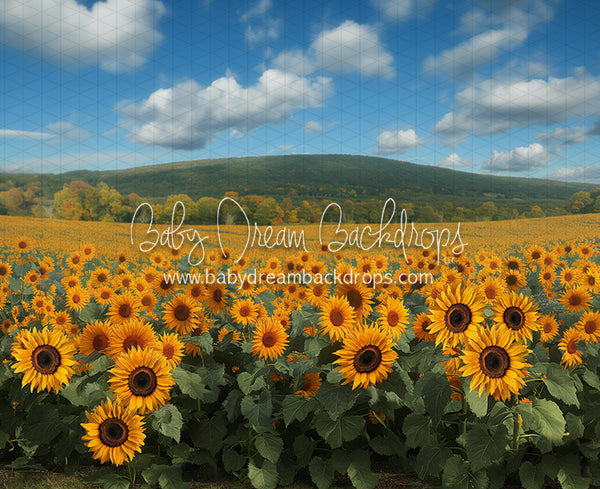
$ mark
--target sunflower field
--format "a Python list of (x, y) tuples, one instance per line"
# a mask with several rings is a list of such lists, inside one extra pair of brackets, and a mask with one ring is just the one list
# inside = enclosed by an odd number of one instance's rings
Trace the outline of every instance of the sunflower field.
[[(210, 253), (202, 267), (192, 268), (176, 249), (137, 254), (119, 250), (100, 252), (89, 242), (67, 252), (32, 246), (27, 235), (0, 249), (0, 355), (0, 447), (3, 464), (11, 468), (57, 470), (72, 474), (87, 466), (95, 468), (87, 480), (110, 489), (126, 489), (141, 481), (166, 489), (186, 488), (193, 479), (232, 476), (261, 489), (272, 489), (304, 478), (325, 489), (342, 475), (359, 489), (375, 488), (379, 470), (414, 473), (428, 485), (449, 488), (500, 488), (507, 484), (537, 489), (554, 480), (566, 489), (581, 489), (600, 484), (600, 298), (600, 260), (595, 240), (501, 247), (493, 245), (437, 256), (429, 249), (410, 249), (408, 259), (394, 252), (330, 254), (326, 247), (313, 253), (293, 253), (281, 257), (262, 252), (235, 264), (230, 253)], [(306, 272), (304, 283), (257, 284), (241, 278), (248, 272)], [(180, 283), (169, 278), (173, 272), (217, 276), (220, 272), (239, 278), (235, 283)], [(431, 279), (402, 283), (401, 276), (409, 272), (430, 274)], [(391, 284), (360, 280), (377, 272), (394, 278)], [(338, 283), (328, 284), (316, 278), (334, 270)]]

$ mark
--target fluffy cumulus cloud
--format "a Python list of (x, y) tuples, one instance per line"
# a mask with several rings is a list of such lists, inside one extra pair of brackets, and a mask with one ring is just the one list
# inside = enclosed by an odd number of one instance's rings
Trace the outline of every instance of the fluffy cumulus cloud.
[(538, 143), (533, 143), (526, 147), (519, 147), (503, 152), (494, 151), (493, 157), (485, 161), (482, 165), (482, 169), (499, 172), (519, 172), (531, 170), (538, 168), (545, 167), (552, 157), (546, 148)]
[(322, 129), (322, 125), (319, 122), (311, 120), (305, 124), (303, 128), (304, 132), (308, 133), (312, 133), (321, 132), (323, 128)]
[(74, 0), (3, 0), (0, 10), (0, 39), (4, 42), (24, 51), (35, 51), (54, 59), (65, 65), (99, 63), (103, 69), (113, 72), (138, 68), (146, 61), (146, 56), (162, 38), (156, 27), (159, 20), (165, 14), (166, 10), (162, 3), (156, 0), (115, 0), (97, 1), (90, 9)]
[(359, 24), (350, 20), (348, 20), (334, 28), (321, 31), (312, 43), (306, 53), (299, 50), (281, 52), (273, 61), (273, 65), (277, 68), (304, 76), (317, 70), (339, 73), (353, 73), (357, 72), (363, 75), (390, 78), (394, 76), (393, 63), (393, 56), (385, 49), (380, 40), (378, 32), (373, 26)]
[(392, 21), (402, 21), (412, 17), (421, 15), (427, 13), (431, 8), (435, 2), (435, 0), (372, 0), (373, 5), (388, 19)]
[(231, 74), (218, 79), (206, 88), (192, 80), (179, 83), (171, 88), (157, 90), (141, 103), (125, 102), (119, 105), (118, 109), (127, 119), (123, 124), (129, 129), (131, 138), (134, 142), (175, 149), (190, 150), (202, 148), (221, 132), (226, 131), (240, 135), (246, 134), (265, 124), (281, 123), (290, 118), (293, 110), (320, 106), (331, 91), (331, 79), (322, 77), (311, 79), (274, 69), (264, 72), (254, 86), (243, 88)]
[(600, 183), (600, 165), (595, 165), (591, 166), (564, 167), (557, 170), (549, 176), (554, 179), (573, 182), (596, 183)]
[(274, 40), (279, 38), (283, 22), (281, 19), (269, 17), (268, 13), (272, 6), (272, 0), (258, 0), (241, 16), (240, 20), (247, 25), (245, 35), (247, 41), (254, 43), (263, 42), (269, 40)]
[(458, 93), (455, 99), (455, 110), (444, 115), (434, 128), (436, 132), (448, 138), (450, 144), (456, 144), (466, 138), (469, 133), (480, 135), (493, 134), (524, 126), (539, 124), (549, 125), (561, 122), (573, 116), (590, 115), (600, 115), (600, 77), (593, 77), (579, 68), (574, 75), (563, 78), (549, 77), (545, 79), (527, 79), (484, 80), (473, 85)]
[(462, 158), (455, 152), (449, 155), (437, 163), (438, 166), (442, 166), (452, 168), (462, 168), (467, 166), (471, 163), (467, 160)]
[(409, 130), (389, 131), (385, 131), (379, 134), (377, 138), (377, 145), (374, 152), (377, 154), (386, 155), (402, 153), (421, 144), (421, 140), (417, 136), (413, 129), (407, 129)]

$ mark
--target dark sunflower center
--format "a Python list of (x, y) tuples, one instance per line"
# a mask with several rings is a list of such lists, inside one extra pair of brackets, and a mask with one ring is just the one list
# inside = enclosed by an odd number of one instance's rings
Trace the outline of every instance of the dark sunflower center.
[(39, 374), (50, 375), (55, 373), (60, 365), (61, 361), (61, 357), (60, 354), (56, 348), (50, 345), (41, 345), (36, 347), (32, 354), (31, 358), (33, 367)]
[(505, 281), (508, 286), (512, 286), (516, 284), (518, 280), (516, 275), (512, 275), (512, 274), (506, 277)]
[(577, 306), (581, 304), (582, 303), (582, 299), (580, 295), (575, 293), (576, 294), (572, 294), (569, 298), (569, 304), (572, 306)]
[(507, 352), (503, 348), (496, 346), (488, 346), (481, 352), (479, 360), (481, 370), (487, 377), (494, 378), (500, 378), (504, 376), (510, 367), (510, 358)]
[(161, 280), (160, 284), (160, 288), (164, 290), (169, 290), (171, 286), (170, 283), (164, 280)]
[(531, 255), (532, 259), (534, 260), (538, 260), (541, 256), (540, 252), (538, 251), (533, 251)]
[(553, 328), (553, 327), (552, 323), (548, 322), (546, 322), (543, 328), (545, 333), (551, 333)]
[(577, 340), (573, 339), (567, 343), (567, 352), (570, 354), (574, 354), (577, 350)]
[(27, 247), (27, 243), (26, 242), (22, 240), (23, 241), (19, 241), (18, 246), (21, 249), (25, 249)]
[(595, 278), (592, 276), (588, 276), (587, 281), (590, 286), (594, 286), (595, 284)]
[(472, 315), (470, 309), (467, 305), (460, 303), (454, 304), (446, 311), (445, 320), (446, 327), (453, 333), (460, 333), (465, 331), (468, 327), (471, 321)]
[(127, 337), (123, 342), (123, 350), (126, 351), (133, 347), (140, 346), (139, 342), (137, 337)]
[(143, 366), (139, 366), (131, 372), (128, 378), (128, 386), (133, 395), (145, 397), (153, 393), (157, 386), (157, 378), (155, 373), (151, 368)]
[(106, 282), (107, 280), (107, 275), (103, 273), (99, 273), (101, 274), (98, 274), (97, 279), (98, 282)]
[(109, 299), (111, 294), (110, 291), (102, 291), (100, 295), (103, 300), (107, 300)]
[(398, 313), (395, 311), (389, 311), (387, 315), (387, 321), (390, 326), (393, 327), (397, 326), (399, 319)]
[(122, 263), (126, 261), (126, 256), (122, 254), (120, 254), (118, 258), (118, 261)]
[(149, 295), (144, 295), (141, 300), (142, 305), (145, 306), (150, 306), (152, 303), (152, 297)]
[(525, 321), (525, 315), (521, 309), (515, 306), (512, 306), (507, 308), (504, 312), (503, 317), (504, 322), (506, 326), (513, 330), (519, 330), (524, 327)]
[(106, 335), (101, 333), (101, 334), (96, 335), (93, 340), (93, 346), (95, 350), (100, 351), (101, 351), (107, 348), (108, 344), (108, 339)]
[(595, 321), (587, 321), (585, 324), (584, 329), (586, 333), (587, 334), (591, 334), (596, 332), (598, 328), (598, 327)]
[(175, 351), (173, 346), (168, 344), (163, 346), (163, 352), (164, 356), (168, 359), (171, 359), (174, 355)]
[(352, 289), (347, 292), (346, 297), (351, 307), (355, 309), (357, 309), (361, 307), (362, 303), (362, 296), (359, 291), (355, 289)]
[(293, 271), (295, 267), (294, 268), (294, 264), (293, 262), (289, 262), (286, 266), (286, 269), (289, 271)]
[(516, 261), (511, 261), (513, 260), (509, 261), (507, 265), (508, 269), (513, 270), (518, 270), (519, 268), (519, 263)]
[(382, 355), (380, 350), (377, 346), (371, 345), (366, 345), (359, 349), (355, 354), (353, 363), (355, 370), (359, 373), (369, 373), (375, 371), (380, 365), (382, 361)]
[(121, 304), (118, 311), (120, 316), (123, 318), (127, 318), (131, 316), (132, 310), (131, 306), (128, 304)]
[(336, 309), (334, 309), (330, 314), (330, 320), (333, 325), (337, 327), (342, 325), (344, 321), (344, 318), (342, 312)]
[(239, 312), (240, 316), (244, 317), (248, 317), (250, 314), (250, 310), (248, 306), (242, 306)]
[(179, 321), (185, 321), (189, 318), (190, 312), (189, 308), (186, 306), (181, 304), (177, 306), (174, 310), (174, 314), (175, 318)]
[(275, 345), (276, 341), (275, 335), (271, 332), (268, 332), (264, 334), (262, 338), (262, 342), (265, 347), (272, 347)]
[(0, 266), (0, 275), (6, 275), (8, 271), (6, 267), (4, 266)]
[(322, 296), (323, 292), (322, 288), (319, 286), (315, 286), (313, 290), (313, 294), (315, 297), (319, 297)]
[(572, 247), (568, 245), (565, 245), (565, 252), (568, 253), (572, 251)]
[(222, 293), (221, 289), (215, 289), (213, 293), (213, 299), (216, 303), (220, 303), (222, 300), (223, 293)]
[(552, 278), (552, 274), (549, 272), (545, 272), (543, 276), (544, 280), (550, 280)]
[(429, 326), (433, 323), (427, 318), (423, 321), (422, 326), (423, 331), (427, 332), (428, 334), (429, 330)]
[(80, 258), (76, 256), (72, 258), (72, 263), (75, 264), (79, 264), (80, 260)]
[(122, 445), (128, 440), (129, 430), (126, 424), (123, 420), (116, 418), (108, 418), (99, 425), (99, 437), (103, 444), (109, 447), (114, 448)]

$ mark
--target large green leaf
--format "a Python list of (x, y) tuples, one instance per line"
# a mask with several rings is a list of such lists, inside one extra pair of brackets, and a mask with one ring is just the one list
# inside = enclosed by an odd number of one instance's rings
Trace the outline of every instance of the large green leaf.
[(283, 440), (278, 436), (268, 433), (258, 435), (255, 441), (255, 446), (262, 457), (276, 464), (283, 450)]
[(342, 386), (342, 385), (325, 382), (321, 386), (317, 392), (316, 396), (333, 420), (336, 419), (353, 406), (358, 396), (357, 392), (351, 389), (349, 385)]
[(533, 423), (533, 430), (545, 437), (552, 443), (560, 443), (565, 433), (566, 422), (560, 409), (555, 402), (544, 399), (533, 399), (532, 412), (534, 416)]
[(317, 485), (318, 489), (329, 489), (333, 481), (335, 473), (332, 465), (324, 461), (318, 456), (312, 459), (309, 465), (309, 469), (312, 481)]
[(460, 455), (454, 455), (447, 459), (444, 468), (442, 478), (442, 486), (446, 489), (470, 489), (470, 476), (468, 463), (464, 462)]
[(530, 462), (526, 460), (521, 466), (519, 470), (519, 476), (524, 489), (542, 489), (545, 479), (545, 475), (538, 465), (534, 465)]
[(289, 394), (284, 399), (282, 405), (282, 410), (285, 426), (289, 426), (293, 421), (297, 420), (301, 422), (305, 420), (309, 413), (313, 411), (315, 404), (312, 398), (293, 394)]
[(195, 447), (207, 450), (214, 456), (222, 447), (224, 438), (227, 433), (227, 429), (223, 414), (221, 413), (220, 415), (209, 418), (202, 419), (195, 424), (190, 431), (191, 438)]
[(208, 393), (201, 376), (195, 373), (186, 370), (181, 367), (177, 367), (172, 374), (177, 385), (184, 394), (194, 399), (202, 400), (204, 396)]
[(419, 379), (415, 385), (415, 394), (422, 396), (426, 408), (435, 424), (439, 422), (445, 410), (451, 399), (452, 390), (445, 375), (438, 374), (431, 372), (427, 372)]
[(465, 446), (473, 471), (488, 467), (494, 463), (500, 461), (504, 454), (507, 442), (507, 430), (503, 425), (499, 426), (494, 434), (490, 433), (486, 425), (481, 424), (477, 424), (467, 431), (465, 437), (466, 442)]
[(589, 478), (583, 477), (581, 475), (579, 461), (575, 455), (567, 455), (561, 459), (560, 464), (561, 467), (558, 472), (557, 478), (563, 489), (588, 489), (591, 482)]
[(364, 426), (364, 418), (360, 416), (348, 416), (340, 418), (334, 421), (325, 413), (320, 413), (315, 419), (315, 427), (318, 432), (332, 448), (337, 448), (341, 446), (344, 441), (350, 441), (359, 436)]
[(269, 391), (265, 390), (257, 398), (254, 396), (247, 396), (242, 399), (241, 404), (241, 412), (248, 420), (251, 424), (256, 426), (263, 425), (267, 425), (271, 423), (272, 405), (271, 395)]
[(579, 407), (579, 401), (577, 397), (577, 392), (574, 380), (562, 366), (555, 364), (548, 364), (546, 371), (546, 377), (543, 381), (548, 389), (549, 393), (555, 398), (569, 405), (573, 405)]
[(477, 389), (471, 390), (467, 384), (464, 389), (466, 390), (465, 395), (468, 406), (475, 415), (480, 418), (484, 417), (487, 413), (488, 407), (488, 399), (484, 392), (480, 397)]
[(366, 451), (358, 450), (350, 453), (350, 463), (347, 470), (348, 475), (354, 487), (358, 489), (372, 489), (377, 485), (379, 478), (377, 474), (371, 471), (369, 453)]
[(251, 461), (249, 463), (248, 472), (248, 476), (253, 486), (257, 489), (275, 489), (278, 481), (278, 475), (276, 466), (268, 460), (265, 460), (260, 468)]
[(84, 481), (91, 484), (102, 484), (105, 489), (129, 489), (130, 485), (127, 479), (112, 472), (107, 469), (103, 469), (96, 471), (87, 477), (86, 477)]
[(406, 437), (406, 441), (407, 447), (412, 448), (429, 445), (434, 439), (431, 428), (431, 420), (427, 416), (415, 413), (411, 413), (404, 419), (403, 426), (403, 432)]
[(183, 425), (183, 421), (182, 416), (178, 409), (173, 404), (169, 404), (162, 407), (152, 413), (152, 427), (160, 433), (175, 440), (177, 442), (181, 441), (180, 440), (181, 429)]
[(446, 462), (452, 455), (451, 450), (446, 447), (438, 445), (431, 446), (422, 447), (416, 459), (416, 468), (418, 476), (423, 479), (429, 476), (437, 476), (443, 469)]

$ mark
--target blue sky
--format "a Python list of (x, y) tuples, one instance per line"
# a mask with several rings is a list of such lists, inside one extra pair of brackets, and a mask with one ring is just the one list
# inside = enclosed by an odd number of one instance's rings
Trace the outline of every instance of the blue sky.
[(0, 6), (0, 142), (1, 170), (57, 173), (77, 169), (106, 170), (183, 160), (297, 153), (339, 153), (373, 155), (474, 172), (586, 182), (600, 181), (600, 2), (569, 0), (494, 0), (462, 1), (420, 0), (318, 1), (136, 0), (3, 0)]

